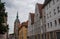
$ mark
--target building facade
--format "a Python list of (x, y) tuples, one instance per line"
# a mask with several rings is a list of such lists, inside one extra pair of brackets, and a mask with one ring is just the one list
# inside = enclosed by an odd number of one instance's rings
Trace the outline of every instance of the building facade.
[(28, 20), (27, 22), (23, 22), (20, 27), (19, 30), (19, 39), (27, 39), (27, 32), (28, 24)]
[(40, 37), (42, 30), (41, 29), (43, 25), (42, 24), (42, 19), (43, 21), (42, 16), (42, 8), (43, 4), (41, 4), (37, 3), (35, 7), (35, 12), (34, 23), (34, 30), (35, 34), (34, 32), (35, 36), (35, 39), (41, 39), (41, 35)]
[(27, 34), (28, 38), (29, 39), (33, 39), (34, 37), (33, 38), (34, 31), (33, 33), (34, 29), (33, 31), (34, 27), (33, 29), (34, 23), (34, 13), (30, 13), (29, 15), (28, 24), (28, 36)]
[[(46, 20), (45, 25), (46, 25), (45, 28), (46, 26), (46, 31), (44, 30), (45, 35), (42, 35), (46, 38), (43, 39), (60, 39), (60, 0), (45, 0), (45, 2), (42, 10), (43, 12), (44, 14), (45, 12), (45, 22)], [(42, 37), (42, 38), (43, 38), (44, 37)]]
[[(33, 19), (29, 16), (28, 30), (28, 34), (29, 38), (30, 39), (60, 39), (60, 0), (45, 0), (44, 4), (43, 5), (39, 4), (36, 4), (35, 8), (35, 12), (34, 21), (33, 25), (31, 25), (31, 21), (32, 23), (31, 19)], [(32, 28), (32, 26), (33, 26), (33, 27)], [(33, 38), (33, 37), (34, 37), (35, 38)]]
[(17, 11), (16, 21), (15, 19), (14, 26), (14, 35), (15, 39), (19, 39), (19, 30), (20, 22), (18, 18), (18, 13)]

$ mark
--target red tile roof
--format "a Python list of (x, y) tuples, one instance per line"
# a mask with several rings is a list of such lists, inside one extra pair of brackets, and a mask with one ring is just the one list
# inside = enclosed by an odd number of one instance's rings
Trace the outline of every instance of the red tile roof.
[(24, 26), (27, 28), (28, 26), (28, 21), (21, 23), (21, 27), (20, 25), (19, 30)]

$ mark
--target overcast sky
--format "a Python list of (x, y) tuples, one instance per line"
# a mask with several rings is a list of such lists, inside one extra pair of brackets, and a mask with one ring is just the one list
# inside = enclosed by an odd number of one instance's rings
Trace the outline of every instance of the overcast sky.
[(37, 2), (42, 4), (44, 1), (45, 0), (2, 0), (2, 2), (7, 2), (5, 4), (6, 10), (8, 13), (8, 22), (9, 26), (10, 30), (9, 28), (9, 33), (13, 33), (14, 31), (13, 30), (14, 26), (14, 22), (16, 18), (17, 11), (18, 11), (19, 19), (21, 23), (27, 20), (28, 20), (29, 11), (30, 12), (34, 12), (35, 10), (35, 5)]

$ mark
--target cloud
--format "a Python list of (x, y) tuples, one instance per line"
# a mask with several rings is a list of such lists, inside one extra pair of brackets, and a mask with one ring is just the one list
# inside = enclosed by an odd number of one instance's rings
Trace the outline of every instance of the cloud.
[(12, 33), (13, 31), (14, 26), (14, 22), (16, 18), (17, 10), (19, 14), (19, 19), (21, 23), (27, 20), (28, 20), (29, 11), (30, 12), (34, 12), (35, 10), (35, 5), (38, 1), (38, 3), (43, 3), (44, 0), (2, 0), (2, 2), (7, 2), (5, 4), (6, 10), (8, 13), (8, 19), (9, 29), (10, 27), (9, 33)]

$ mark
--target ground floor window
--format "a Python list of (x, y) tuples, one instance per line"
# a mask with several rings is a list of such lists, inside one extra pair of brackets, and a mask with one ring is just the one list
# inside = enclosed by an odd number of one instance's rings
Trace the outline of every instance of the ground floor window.
[(53, 39), (53, 32), (50, 32), (50, 38)]
[(60, 39), (60, 32), (56, 32), (57, 39)]
[(46, 39), (46, 33), (45, 35), (45, 39)]
[(38, 39), (40, 39), (40, 34), (38, 34)]
[(35, 34), (35, 39), (37, 39), (37, 36)]
[(44, 34), (42, 34), (42, 39), (44, 39)]
[(48, 32), (47, 37), (49, 39), (49, 34)]

